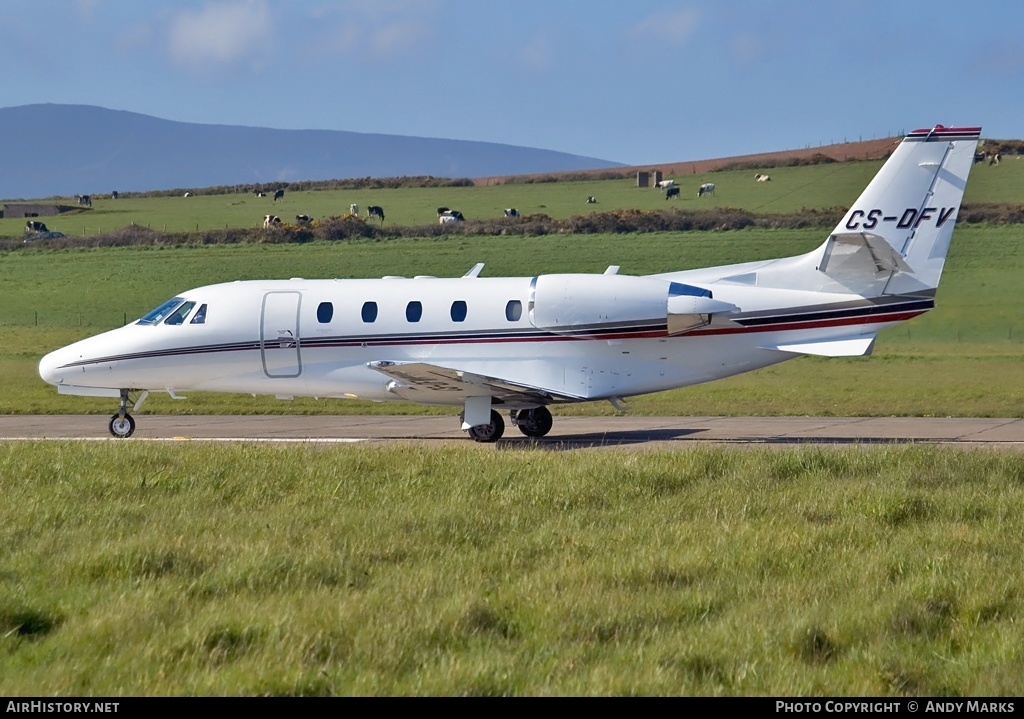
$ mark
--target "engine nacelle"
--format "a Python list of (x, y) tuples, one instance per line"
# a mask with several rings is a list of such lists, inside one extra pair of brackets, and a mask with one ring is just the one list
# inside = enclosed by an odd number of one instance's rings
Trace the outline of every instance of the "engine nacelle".
[(556, 274), (539, 276), (534, 279), (528, 308), (530, 321), (536, 328), (560, 334), (585, 335), (619, 334), (623, 332), (640, 332), (653, 336), (682, 333), (709, 323), (712, 314), (737, 310), (734, 305), (712, 299), (710, 290), (680, 283), (643, 277), (609, 274)]

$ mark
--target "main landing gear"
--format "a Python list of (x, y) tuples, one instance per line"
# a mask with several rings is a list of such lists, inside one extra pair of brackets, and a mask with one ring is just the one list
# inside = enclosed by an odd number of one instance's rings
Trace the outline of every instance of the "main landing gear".
[[(533, 438), (544, 437), (552, 428), (553, 420), (551, 412), (544, 406), (525, 410), (514, 410), (510, 412), (510, 420), (525, 436)], [(478, 442), (492, 443), (504, 436), (505, 423), (501, 415), (495, 410), (490, 411), (490, 422), (486, 424), (473, 426), (466, 430), (469, 437)]]
[(525, 436), (533, 438), (543, 437), (551, 430), (553, 423), (552, 415), (546, 407), (541, 406), (536, 408), (518, 411), (514, 410), (510, 412), (510, 419)]

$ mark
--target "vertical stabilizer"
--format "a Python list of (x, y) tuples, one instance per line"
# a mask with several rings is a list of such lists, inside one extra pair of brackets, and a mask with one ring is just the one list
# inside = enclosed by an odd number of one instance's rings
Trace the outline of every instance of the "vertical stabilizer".
[(821, 269), (825, 270), (833, 250), (858, 246), (863, 256), (871, 256), (877, 273), (892, 273), (883, 292), (887, 294), (927, 293), (937, 288), (982, 128), (948, 128), (938, 125), (933, 128), (916, 130), (906, 136), (836, 228), (826, 247)]

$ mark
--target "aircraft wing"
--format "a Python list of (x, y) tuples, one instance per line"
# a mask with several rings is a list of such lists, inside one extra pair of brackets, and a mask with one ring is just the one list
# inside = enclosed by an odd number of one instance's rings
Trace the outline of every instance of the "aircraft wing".
[(368, 362), (369, 367), (392, 379), (387, 390), (404, 399), (427, 404), (455, 404), (473, 396), (490, 396), (492, 400), (502, 404), (532, 406), (581, 401), (585, 398), (565, 394), (496, 377), (419, 362), (399, 363), (388, 361)]

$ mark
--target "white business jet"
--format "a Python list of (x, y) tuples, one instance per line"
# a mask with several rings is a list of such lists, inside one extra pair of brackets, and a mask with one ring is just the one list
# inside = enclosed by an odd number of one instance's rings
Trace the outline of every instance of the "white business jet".
[(719, 379), (804, 355), (868, 356), (879, 331), (931, 310), (981, 129), (940, 126), (908, 133), (822, 246), (802, 256), (642, 276), (620, 275), (616, 266), (601, 274), (556, 274), (508, 278), (481, 278), (482, 263), (459, 278), (303, 279), (228, 282), (185, 291), (129, 325), (75, 343), (47, 354), (40, 362), (40, 376), (66, 394), (119, 398), (121, 405), (108, 424), (114, 437), (130, 437), (136, 426), (128, 405), (137, 413), (149, 392), (213, 391), (270, 395), (408, 401), (461, 408), (462, 427), (475, 441), (492, 442), (503, 436), (502, 409), (526, 437), (544, 437), (552, 427), (551, 405), (607, 399), (618, 408), (625, 398)]

